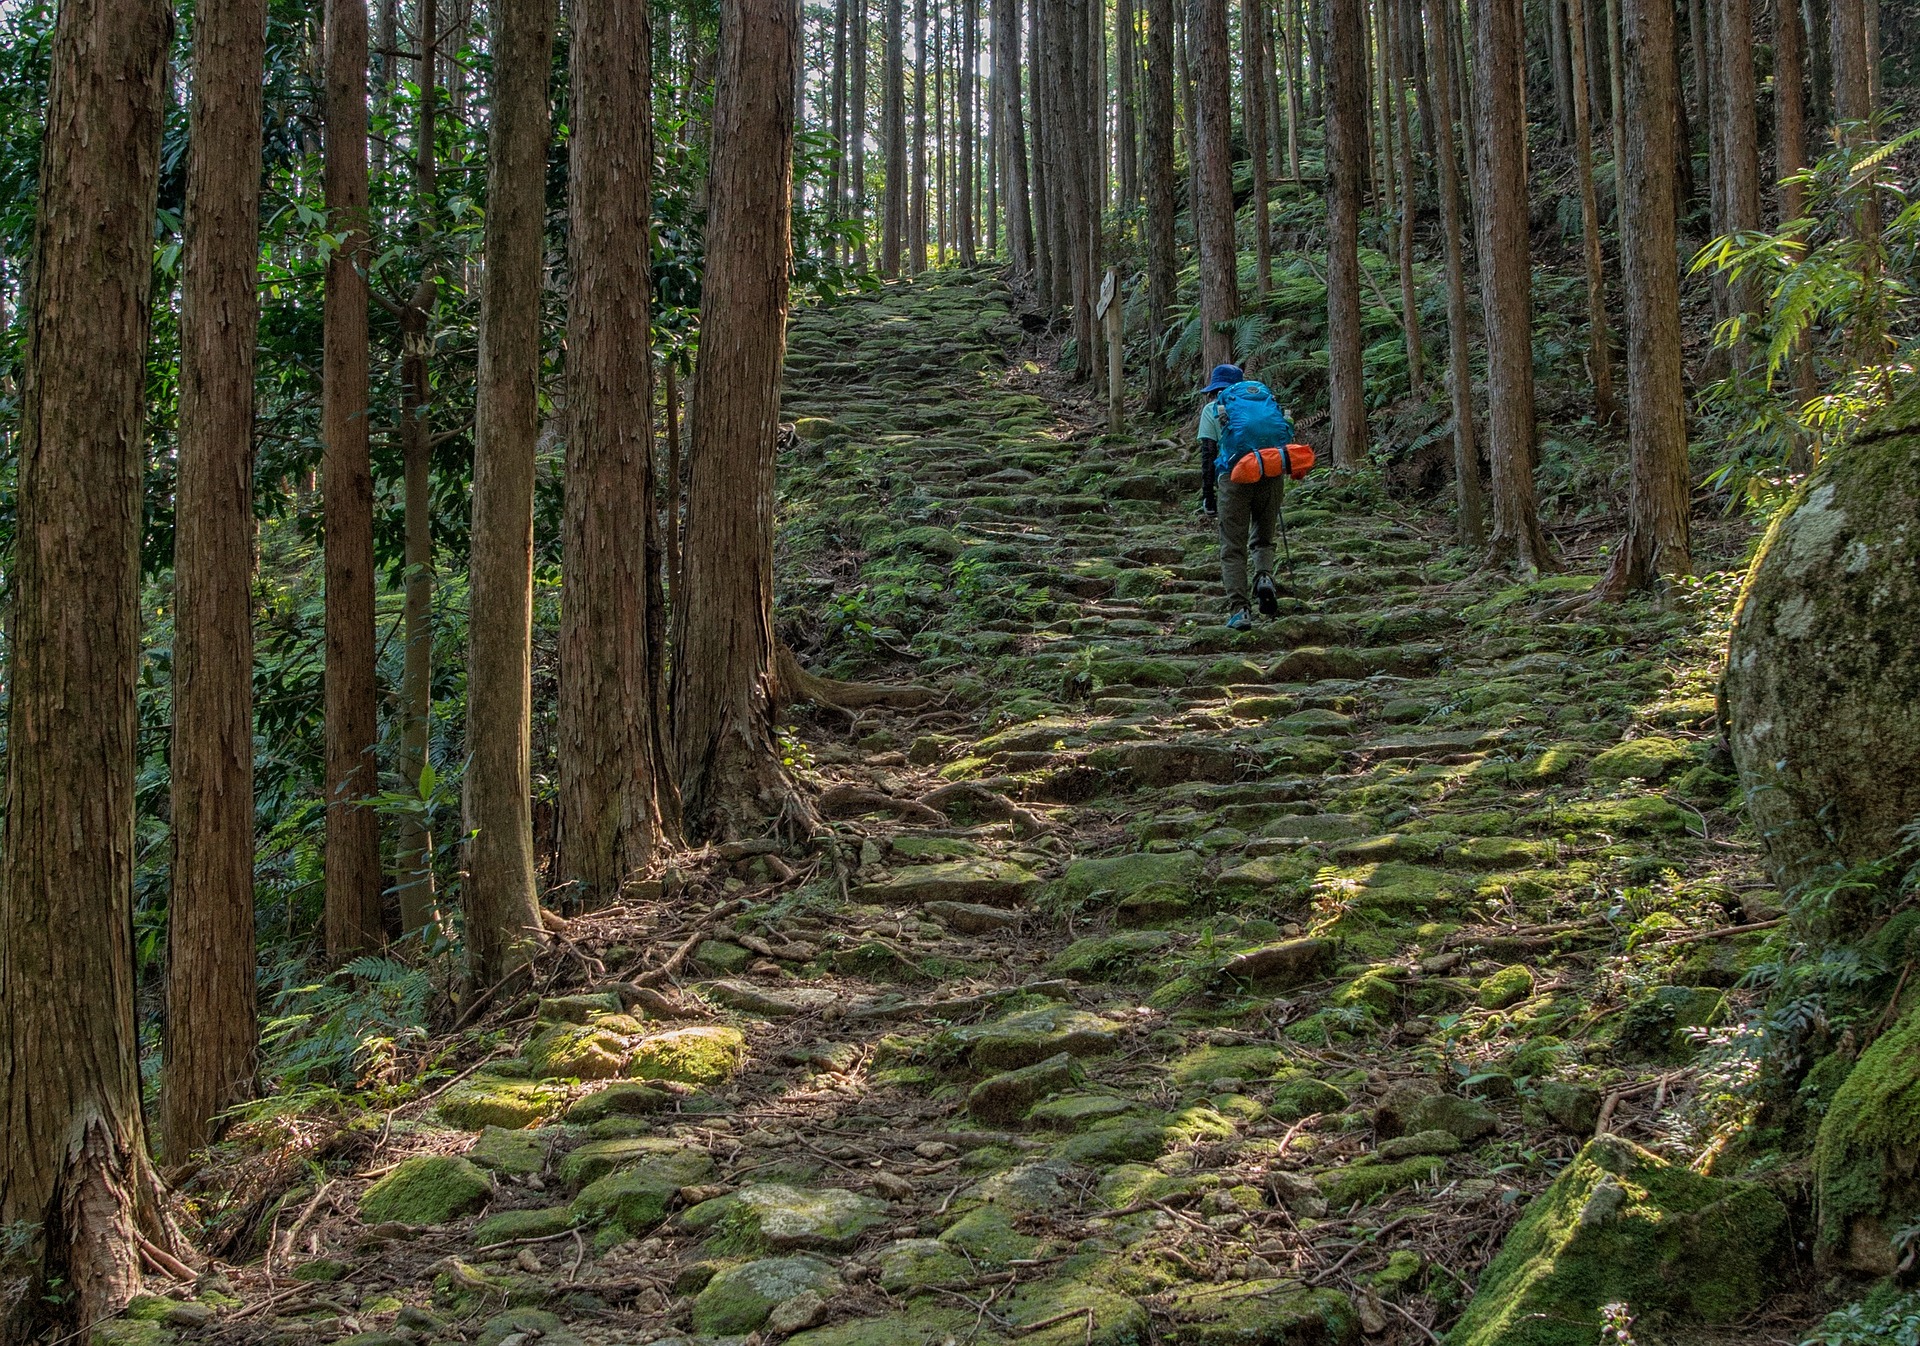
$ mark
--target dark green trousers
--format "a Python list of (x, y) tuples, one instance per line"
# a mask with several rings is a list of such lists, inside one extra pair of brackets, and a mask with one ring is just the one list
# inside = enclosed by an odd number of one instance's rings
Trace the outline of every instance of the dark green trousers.
[(1250, 608), (1249, 548), (1251, 544), (1253, 576), (1272, 572), (1274, 535), (1281, 500), (1282, 482), (1277, 477), (1245, 485), (1222, 477), (1218, 483), (1219, 501), (1218, 524), (1221, 539), (1222, 575), (1230, 612)]

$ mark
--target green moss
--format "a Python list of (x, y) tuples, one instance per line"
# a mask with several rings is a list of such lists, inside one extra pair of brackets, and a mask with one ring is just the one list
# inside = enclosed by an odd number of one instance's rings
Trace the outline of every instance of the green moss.
[(578, 1187), (596, 1181), (614, 1171), (642, 1163), (671, 1160), (683, 1154), (692, 1154), (704, 1158), (700, 1152), (688, 1150), (683, 1142), (666, 1137), (641, 1136), (593, 1140), (576, 1148), (563, 1159), (559, 1166), (560, 1177), (569, 1187)]
[(482, 1248), (523, 1238), (541, 1238), (562, 1232), (573, 1225), (572, 1218), (567, 1207), (544, 1207), (499, 1213), (481, 1221), (473, 1230), (472, 1241), (476, 1247)]
[(1891, 1234), (1920, 1216), (1920, 1057), (1920, 1011), (1912, 1011), (1867, 1048), (1839, 1088), (1818, 1131), (1814, 1154), (1820, 1247), (1830, 1256), (1845, 1247), (1861, 1270), (1880, 1271), (1874, 1262), (1884, 1260), (1892, 1270)]
[(509, 1130), (497, 1127), (486, 1127), (466, 1156), (486, 1169), (524, 1177), (541, 1172), (545, 1167), (548, 1150), (555, 1137), (554, 1131)]
[(1171, 935), (1159, 930), (1138, 930), (1107, 936), (1088, 937), (1074, 942), (1053, 959), (1047, 968), (1050, 973), (1096, 982), (1125, 980), (1138, 971), (1141, 964), (1171, 944)]
[(1496, 1011), (1505, 1009), (1525, 999), (1533, 993), (1534, 979), (1531, 970), (1524, 965), (1514, 964), (1503, 968), (1482, 980), (1477, 987), (1478, 1000), (1483, 1008)]
[(1270, 1077), (1281, 1058), (1275, 1048), (1258, 1046), (1205, 1046), (1174, 1060), (1168, 1068), (1173, 1079), (1185, 1087), (1223, 1079), (1260, 1080)]
[(832, 1267), (820, 1259), (804, 1255), (751, 1261), (718, 1271), (696, 1297), (691, 1310), (694, 1329), (702, 1335), (717, 1336), (747, 1334), (760, 1328), (777, 1305), (806, 1291), (825, 1296), (836, 1294), (842, 1286)]
[(1045, 1346), (1144, 1346), (1150, 1339), (1150, 1325), (1146, 1309), (1128, 1297), (1084, 1278), (1064, 1278), (1040, 1283), (1018, 1291), (1008, 1298), (1006, 1314), (1014, 1325), (1020, 1341)]
[(885, 1218), (886, 1203), (837, 1188), (809, 1189), (771, 1183), (756, 1185), (691, 1207), (680, 1217), (683, 1226), (706, 1236), (710, 1247), (719, 1252), (775, 1251), (845, 1251)]
[(1689, 757), (1688, 744), (1671, 738), (1651, 736), (1618, 744), (1595, 757), (1588, 768), (1592, 780), (1611, 784), (1627, 779), (1639, 779), (1654, 783), (1662, 779)]
[(529, 1042), (523, 1053), (535, 1078), (605, 1079), (617, 1076), (626, 1060), (627, 1050), (625, 1040), (615, 1034), (587, 1024), (560, 1023), (546, 1029)]
[(1006, 1211), (996, 1205), (982, 1205), (963, 1215), (939, 1235), (939, 1241), (984, 1266), (998, 1268), (1014, 1261), (1033, 1257), (1039, 1246), (1039, 1240), (1016, 1231)]
[(123, 1318), (93, 1325), (89, 1337), (89, 1346), (170, 1346), (178, 1340), (177, 1335), (157, 1322), (139, 1319), (127, 1319)]
[(1169, 1298), (1168, 1313), (1176, 1325), (1173, 1339), (1187, 1346), (1350, 1346), (1360, 1340), (1360, 1324), (1353, 1305), (1345, 1294), (1332, 1288), (1308, 1288), (1296, 1281), (1261, 1279), (1208, 1285), (1179, 1287)]
[(577, 1224), (610, 1228), (630, 1235), (645, 1232), (663, 1220), (682, 1187), (708, 1181), (714, 1173), (712, 1160), (703, 1152), (690, 1149), (657, 1151), (636, 1163), (592, 1180), (569, 1207), (570, 1218)]
[(1538, 825), (1584, 832), (1618, 835), (1651, 835), (1684, 833), (1694, 816), (1676, 804), (1654, 795), (1636, 795), (1625, 798), (1571, 803), (1554, 810), (1533, 814), (1528, 821)]
[(524, 1128), (551, 1116), (566, 1099), (566, 1090), (535, 1082), (508, 1079), (487, 1075), (478, 1075), (452, 1089), (440, 1102), (437, 1109), (439, 1116), (450, 1125), (469, 1130), (478, 1130), (490, 1125), (510, 1129)]
[(660, 1111), (671, 1102), (671, 1095), (662, 1090), (635, 1083), (615, 1083), (577, 1100), (566, 1112), (566, 1122), (577, 1125), (591, 1125), (613, 1117), (634, 1118)]
[(916, 1303), (904, 1312), (832, 1325), (803, 1332), (787, 1339), (787, 1346), (912, 1346), (916, 1343), (966, 1340), (978, 1330), (978, 1314), (971, 1310), (956, 1310), (925, 1303)]
[(1168, 887), (1189, 892), (1200, 872), (1201, 860), (1189, 851), (1164, 853), (1141, 853), (1105, 858), (1075, 860), (1049, 888), (1049, 896), (1055, 901), (1069, 904), (1085, 902), (1098, 896), (1103, 901), (1116, 903), (1149, 888)]
[(1370, 1201), (1379, 1196), (1436, 1176), (1445, 1165), (1444, 1156), (1424, 1155), (1387, 1163), (1360, 1162), (1316, 1176), (1314, 1180), (1331, 1209), (1339, 1210)]
[(1342, 1090), (1304, 1070), (1297, 1069), (1283, 1073), (1274, 1091), (1270, 1107), (1272, 1116), (1278, 1121), (1289, 1122), (1314, 1114), (1328, 1114), (1342, 1111), (1349, 1105), (1349, 1098)]
[(412, 1225), (441, 1225), (480, 1208), (491, 1198), (493, 1187), (485, 1172), (465, 1158), (441, 1155), (417, 1155), (404, 1161), (365, 1191), (359, 1202), (359, 1215), (364, 1223), (395, 1222)]
[(643, 1039), (634, 1050), (626, 1071), (630, 1076), (644, 1080), (668, 1080), (703, 1085), (718, 1083), (732, 1076), (743, 1063), (746, 1042), (740, 1031), (731, 1027), (710, 1025), (675, 1030)]
[(1615, 1137), (1592, 1141), (1546, 1192), (1536, 1199), (1481, 1278), (1477, 1295), (1448, 1337), (1449, 1346), (1590, 1346), (1600, 1337), (1600, 1305), (1624, 1301), (1647, 1330), (1671, 1321), (1729, 1322), (1760, 1306), (1771, 1287), (1787, 1213), (1775, 1195), (1756, 1184), (1730, 1182), (1697, 1175)]

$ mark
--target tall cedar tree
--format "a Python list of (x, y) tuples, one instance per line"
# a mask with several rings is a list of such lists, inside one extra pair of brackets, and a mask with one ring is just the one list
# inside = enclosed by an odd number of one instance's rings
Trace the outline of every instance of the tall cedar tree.
[(134, 869), (144, 392), (170, 9), (162, 0), (65, 0), (58, 12), (52, 49), (19, 417), (17, 521), (13, 553), (4, 868), (0, 870), (0, 1076), (7, 1090), (0, 1125), (0, 1224), (28, 1231), (22, 1264), (34, 1269), (20, 1299), (0, 1304), (0, 1339), (25, 1342), (44, 1324), (75, 1338), (120, 1308), (141, 1285), (135, 1230), (164, 1233), (146, 1147), (135, 1022), (132, 911)]
[(1456, 147), (1452, 73), (1453, 57), (1445, 14), (1454, 0), (1425, 0), (1428, 36), (1434, 72), (1433, 94), (1436, 116), (1436, 145), (1446, 266), (1449, 352), (1448, 383), (1453, 420), (1453, 456), (1458, 534), (1464, 544), (1478, 547), (1486, 542), (1484, 510), (1472, 400), (1472, 381), (1463, 212)]
[(1357, 466), (1365, 461), (1368, 438), (1364, 394), (1361, 276), (1358, 249), (1360, 213), (1368, 168), (1367, 129), (1366, 26), (1363, 0), (1324, 0), (1328, 17), (1329, 68), (1327, 72), (1328, 278), (1329, 397), (1331, 402), (1333, 459), (1337, 466)]
[[(400, 694), (399, 768), (406, 786), (417, 793), (430, 755), (434, 564), (431, 486), (432, 318), (439, 288), (435, 277), (438, 243), (435, 237), (438, 9), (436, 0), (418, 0), (417, 90), (413, 194), (418, 240), (424, 259), (423, 273), (411, 297), (395, 307), (402, 347), (402, 411), (400, 427), (403, 473), (405, 643)], [(408, 813), (395, 828), (395, 882), (403, 932), (410, 934), (438, 924), (439, 914), (435, 906), (432, 840), (421, 816)]]
[(995, 32), (993, 81), (994, 127), (1003, 164), (1003, 192), (1008, 258), (1017, 277), (1031, 277), (1033, 266), (1033, 225), (1030, 213), (1027, 144), (1021, 103), (1020, 26), (1021, 0), (991, 0), (991, 17)]
[[(1197, 140), (1199, 279), (1203, 364), (1211, 366), (1232, 360), (1232, 337), (1226, 325), (1239, 315), (1239, 303), (1231, 154), (1231, 72), (1226, 0), (1196, 0), (1197, 22), (1192, 54), (1197, 88)], [(1357, 6), (1361, 0), (1339, 0)]]
[(1535, 426), (1525, 130), (1521, 85), (1522, 36), (1517, 8), (1504, 0), (1486, 0), (1474, 6), (1478, 143), (1481, 175), (1476, 197), (1484, 315), (1488, 356), (1489, 456), (1492, 467), (1493, 526), (1491, 559), (1541, 571), (1553, 566), (1538, 519), (1533, 475)]
[[(1759, 230), (1762, 216), (1752, 19), (1750, 0), (1717, 0), (1721, 7), (1720, 69), (1725, 88), (1726, 123), (1723, 132), (1723, 166), (1726, 215), (1721, 232), (1732, 233)], [(1750, 271), (1730, 285), (1734, 312), (1756, 313), (1761, 300), (1756, 276)], [(1648, 59), (1656, 59), (1660, 53), (1652, 51)]]
[(1243, 124), (1249, 149), (1253, 191), (1253, 226), (1256, 263), (1255, 291), (1263, 301), (1271, 288), (1271, 230), (1267, 122), (1259, 92), (1262, 86), (1261, 70), (1268, 58), (1263, 46), (1260, 19), (1266, 0), (1241, 0), (1242, 94)]
[(541, 354), (540, 325), (549, 85), (554, 31), (553, 0), (513, 0), (493, 5), (491, 98), (484, 278), (481, 297), (473, 479), (465, 826), (469, 833), (465, 895), (469, 969), (476, 987), (518, 975), (542, 939), (532, 843), (530, 747), (533, 513)]
[(926, 100), (928, 76), (928, 0), (915, 0), (914, 19), (915, 51), (915, 70), (913, 84), (912, 166), (909, 183), (910, 201), (906, 262), (911, 276), (927, 270), (928, 198), (927, 169), (927, 117)]
[(884, 58), (882, 104), (883, 146), (885, 154), (882, 255), (881, 270), (884, 276), (895, 279), (901, 270), (908, 220), (908, 186), (904, 72), (903, 0), (884, 0)]
[(617, 0), (573, 0), (571, 12), (570, 292), (567, 375), (569, 426), (562, 535), (563, 580), (558, 719), (562, 874), (586, 898), (616, 897), (623, 881), (652, 867), (675, 816), (662, 694), (664, 627), (661, 540), (654, 507), (649, 281), (652, 137), (650, 117), (650, 37), (646, 9)]
[(171, 782), (173, 859), (168, 915), (167, 1012), (160, 1113), (162, 1150), (181, 1158), (210, 1139), (212, 1118), (252, 1094), (255, 1051), (251, 573), (253, 566), (252, 456), (265, 5), (264, 0), (201, 0), (193, 31), (192, 106), (185, 196), (176, 500)]
[(765, 818), (783, 811), (793, 798), (775, 741), (775, 650), (772, 626), (774, 474), (791, 259), (790, 226), (795, 71), (799, 60), (799, 17), (796, 0), (722, 0), (720, 64), (716, 82), (699, 362), (693, 395), (684, 600), (675, 605), (672, 701), (680, 780), (689, 830), (702, 839), (763, 831)]
[(1168, 386), (1166, 351), (1176, 284), (1174, 109), (1174, 0), (1147, 0), (1147, 72), (1145, 121), (1145, 165), (1149, 327), (1148, 411), (1158, 413), (1166, 407)]
[(866, 169), (869, 45), (868, 40), (869, 0), (853, 0), (853, 17), (850, 125), (851, 186), (850, 217), (860, 226), (855, 247), (855, 263), (862, 271), (868, 267), (870, 217), (866, 200)]
[(324, 192), (332, 230), (341, 239), (328, 256), (324, 295), (322, 399), (325, 602), (325, 946), (332, 961), (382, 943), (379, 820), (365, 802), (377, 789), (377, 708), (372, 497), (369, 433), (369, 369), (367, 19), (365, 0), (326, 0)]
[(1625, 177), (1630, 225), (1623, 241), (1623, 268), (1628, 317), (1629, 457), (1631, 468), (1628, 530), (1597, 593), (1614, 598), (1690, 571), (1689, 479), (1679, 310), (1672, 102), (1678, 97), (1674, 63), (1665, 56), (1674, 38), (1674, 10), (1667, 0), (1625, 0)]
[(1572, 118), (1571, 141), (1579, 183), (1589, 328), (1588, 363), (1597, 417), (1602, 425), (1612, 424), (1617, 414), (1614, 399), (1599, 220), (1592, 162), (1592, 146), (1586, 66), (1584, 7), (1586, 0), (1565, 0), (1568, 13), (1570, 103)]

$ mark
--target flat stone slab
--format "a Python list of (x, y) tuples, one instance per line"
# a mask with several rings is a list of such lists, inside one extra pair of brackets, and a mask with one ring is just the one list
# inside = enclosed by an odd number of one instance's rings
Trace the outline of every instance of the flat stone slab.
[(1077, 1057), (1098, 1055), (1112, 1050), (1120, 1038), (1116, 1026), (1096, 1015), (1067, 1005), (1050, 1005), (1015, 1013), (988, 1023), (949, 1030), (944, 1041), (963, 1050), (972, 1066), (982, 1069), (1010, 1070), (1035, 1064), (1061, 1053)]
[(1040, 878), (1024, 867), (1014, 862), (978, 860), (909, 866), (880, 882), (859, 885), (850, 892), (853, 901), (881, 905), (916, 905), (933, 902), (949, 902), (1004, 906), (1014, 903), (1040, 884)]
[(886, 1220), (887, 1203), (840, 1188), (811, 1189), (764, 1183), (695, 1205), (682, 1214), (681, 1223), (691, 1231), (717, 1236), (726, 1244), (744, 1248), (759, 1247), (769, 1251), (847, 1251), (869, 1230)]

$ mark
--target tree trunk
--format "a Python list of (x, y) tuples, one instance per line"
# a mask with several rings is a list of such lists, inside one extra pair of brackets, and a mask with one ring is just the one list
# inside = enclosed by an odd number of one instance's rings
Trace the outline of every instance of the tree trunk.
[(1437, 114), (1436, 137), (1448, 289), (1449, 390), (1453, 415), (1457, 524), (1462, 544), (1475, 547), (1485, 544), (1486, 538), (1478, 453), (1474, 431), (1469, 320), (1465, 283), (1466, 270), (1463, 215), (1454, 129), (1452, 52), (1444, 11), (1454, 0), (1426, 0), (1427, 25), (1434, 72), (1433, 91)]
[(1259, 15), (1266, 0), (1241, 0), (1243, 120), (1246, 128), (1251, 165), (1256, 266), (1255, 290), (1260, 300), (1264, 301), (1271, 289), (1271, 223), (1267, 128), (1263, 102), (1261, 70), (1267, 59), (1260, 37), (1261, 30)]
[(1176, 56), (1182, 117), (1181, 128), (1185, 141), (1187, 164), (1187, 202), (1190, 225), (1195, 231), (1197, 253), (1200, 216), (1200, 188), (1201, 158), (1198, 129), (1198, 102), (1193, 71), (1193, 46), (1198, 25), (1198, 0), (1182, 0), (1178, 12), (1179, 31), (1176, 36)]
[(0, 1075), (6, 1082), (0, 1151), (0, 1226), (27, 1235), (15, 1261), (31, 1275), (20, 1299), (0, 1302), (0, 1338), (24, 1343), (44, 1326), (76, 1339), (122, 1307), (141, 1285), (135, 1228), (162, 1233), (157, 1188), (146, 1157), (135, 1013), (132, 913), (134, 871), (144, 394), (170, 7), (156, 0), (69, 0), (60, 6), (52, 43), (19, 413), (17, 518), (12, 552), (4, 868), (0, 868)]
[(327, 0), (325, 194), (332, 230), (344, 239), (329, 255), (325, 285), (323, 351), (323, 456), (326, 595), (325, 715), (326, 763), (325, 946), (330, 961), (383, 943), (378, 817), (363, 801), (377, 791), (377, 706), (369, 407), (369, 343), (367, 111), (367, 16), (365, 0)]
[(1569, 7), (1561, 0), (1544, 0), (1548, 18), (1549, 61), (1556, 116), (1556, 137), (1564, 142), (1571, 136), (1574, 119), (1572, 103), (1573, 91), (1570, 50), (1571, 31), (1567, 15)]
[(1174, 123), (1174, 0), (1147, 0), (1145, 144), (1146, 208), (1144, 218), (1147, 248), (1150, 359), (1147, 398), (1148, 411), (1157, 414), (1166, 408), (1168, 389), (1166, 358), (1171, 310), (1175, 299), (1176, 277)]
[(1231, 361), (1233, 355), (1231, 334), (1225, 325), (1239, 315), (1231, 158), (1231, 75), (1226, 0), (1197, 0), (1197, 23), (1192, 52), (1197, 87), (1197, 221), (1203, 364), (1210, 366)]
[(1301, 90), (1301, 19), (1300, 0), (1287, 0), (1289, 11), (1286, 40), (1287, 50), (1286, 88), (1287, 108), (1287, 152), (1288, 176), (1297, 187), (1300, 183), (1299, 140), (1300, 123), (1305, 119)]
[[(1388, 86), (1393, 106), (1393, 124), (1397, 135), (1402, 196), (1398, 235), (1398, 267), (1401, 295), (1403, 333), (1408, 364), (1410, 394), (1416, 399), (1423, 398), (1423, 349), (1414, 272), (1416, 202), (1414, 189), (1413, 148), (1406, 105), (1406, 91), (1397, 11), (1382, 14), (1383, 59), (1388, 73)], [(1381, 0), (1383, 6), (1396, 6), (1411, 0)]]
[(661, 540), (655, 523), (649, 318), (651, 164), (650, 43), (646, 10), (614, 0), (571, 0), (570, 252), (572, 289), (568, 314), (567, 402), (569, 423), (562, 532), (563, 576), (558, 722), (561, 874), (574, 899), (590, 903), (617, 897), (624, 881), (650, 870), (671, 832), (674, 814), (658, 656), (650, 637), (663, 609)]
[(1601, 425), (1612, 425), (1617, 415), (1613, 394), (1600, 229), (1592, 167), (1592, 146), (1585, 75), (1583, 0), (1564, 0), (1572, 19), (1568, 26), (1572, 45), (1571, 76), (1573, 82), (1571, 104), (1573, 112), (1572, 145), (1579, 182), (1589, 327), (1588, 364), (1597, 419)]
[(1115, 15), (1115, 72), (1117, 115), (1117, 166), (1119, 201), (1122, 211), (1131, 210), (1138, 202), (1141, 190), (1138, 145), (1139, 138), (1134, 75), (1139, 64), (1136, 50), (1137, 18), (1132, 0), (1117, 0)]
[(1042, 79), (1046, 21), (1044, 0), (1030, 0), (1027, 34), (1028, 65), (1033, 126), (1031, 170), (1035, 243), (1034, 291), (1037, 303), (1050, 323), (1058, 314), (1055, 274), (1058, 251), (1055, 244), (1056, 209), (1053, 186), (1052, 145), (1050, 135), (1052, 105), (1054, 94), (1050, 80)]
[[(1762, 222), (1752, 22), (1749, 0), (1716, 0), (1721, 6), (1721, 39), (1719, 53), (1727, 116), (1723, 145), (1727, 217), (1723, 229), (1731, 233), (1757, 231)], [(1752, 272), (1731, 284), (1733, 311), (1743, 314), (1756, 314), (1760, 304), (1760, 291)], [(1649, 59), (1659, 59), (1660, 51), (1650, 48)]]
[(1804, 35), (1798, 9), (1790, 0), (1777, 0), (1775, 9), (1774, 80), (1775, 104), (1776, 176), (1780, 179), (1778, 220), (1781, 225), (1803, 216), (1805, 204), (1805, 184), (1788, 180), (1807, 166)]
[(1327, 125), (1328, 281), (1329, 398), (1332, 418), (1333, 459), (1336, 466), (1355, 467), (1365, 463), (1368, 439), (1364, 393), (1361, 279), (1358, 249), (1360, 214), (1368, 167), (1366, 140), (1367, 103), (1364, 0), (1324, 0), (1328, 15)]
[(870, 221), (866, 199), (866, 159), (868, 106), (869, 16), (868, 0), (852, 0), (853, 8), (850, 128), (852, 142), (850, 175), (851, 181), (850, 214), (859, 227), (855, 245), (855, 264), (861, 271), (866, 270), (870, 262), (868, 238)]
[[(830, 75), (831, 123), (834, 147), (830, 170), (827, 203), (827, 220), (831, 225), (844, 217), (844, 194), (847, 181), (846, 156), (848, 143), (847, 108), (849, 17), (849, 0), (835, 0), (832, 45), (832, 68)], [(829, 256), (837, 260), (841, 244), (835, 239), (828, 243)]]
[(904, 72), (903, 0), (883, 0), (885, 15), (883, 89), (883, 136), (886, 159), (883, 210), (882, 274), (888, 278), (899, 278), (908, 226), (908, 183)]
[(1015, 277), (1032, 277), (1034, 263), (1033, 223), (1029, 208), (1030, 194), (1026, 138), (1022, 109), (1020, 47), (1020, 0), (991, 0), (996, 42), (993, 86), (996, 130), (1005, 169), (1003, 195), (1008, 253)]
[(978, 129), (976, 123), (975, 79), (979, 61), (977, 0), (962, 0), (963, 34), (959, 49), (960, 58), (957, 82), (959, 102), (959, 144), (956, 171), (956, 227), (959, 258), (962, 266), (972, 268), (977, 264), (976, 222), (977, 218), (976, 180)]
[(680, 780), (689, 830), (700, 840), (758, 834), (767, 820), (797, 808), (775, 741), (775, 650), (771, 619), (775, 451), (789, 284), (793, 74), (798, 62), (799, 14), (792, 0), (723, 0), (721, 60), (715, 98), (706, 269), (702, 300), (700, 363), (694, 387), (684, 600), (676, 605), (672, 702)]
[(951, 138), (948, 133), (952, 112), (948, 99), (950, 85), (946, 78), (946, 66), (951, 53), (943, 16), (936, 0), (932, 10), (932, 38), (934, 158), (933, 189), (932, 193), (935, 247), (933, 259), (936, 266), (946, 263), (953, 238), (951, 208)]
[(555, 16), (550, 0), (516, 0), (493, 6), (492, 118), (488, 150), (488, 201), (484, 241), (486, 266), (481, 298), (474, 454), (465, 822), (469, 835), (465, 896), (470, 974), (476, 987), (518, 977), (543, 939), (534, 869), (530, 766), (533, 506), (541, 349), (539, 313), (542, 288), (549, 77)]
[(907, 242), (907, 264), (910, 274), (917, 276), (927, 269), (928, 202), (926, 89), (928, 73), (928, 0), (915, 0), (915, 71), (913, 91), (913, 132), (909, 234)]
[[(437, 49), (437, 0), (420, 0), (414, 195), (420, 245), (426, 259), (420, 284), (398, 315), (402, 338), (402, 438), (405, 541), (404, 613), (405, 643), (400, 701), (400, 770), (404, 783), (417, 794), (429, 756), (433, 637), (432, 598), (435, 579), (432, 534), (431, 318), (437, 294), (435, 271), (436, 124), (435, 53)], [(403, 816), (395, 830), (395, 880), (403, 933), (411, 934), (437, 924), (431, 837), (420, 816)]]
[(1535, 429), (1524, 115), (1521, 106), (1521, 34), (1514, 8), (1502, 0), (1482, 0), (1475, 7), (1477, 117), (1482, 176), (1476, 196), (1484, 315), (1488, 353), (1489, 452), (1492, 469), (1494, 526), (1489, 548), (1494, 563), (1517, 563), (1523, 570), (1553, 567), (1537, 517), (1533, 474)]
[(160, 1125), (163, 1152), (176, 1159), (207, 1144), (216, 1115), (252, 1095), (256, 1041), (253, 859), (252, 608), (254, 529), (252, 486), (254, 350), (258, 323), (257, 270), (266, 0), (203, 0), (196, 12), (182, 266), (180, 399), (177, 459), (171, 776), (173, 860), (168, 915), (167, 1010)]
[(1625, 111), (1627, 207), (1631, 227), (1624, 232), (1623, 267), (1628, 316), (1629, 458), (1631, 476), (1628, 529), (1597, 592), (1613, 598), (1690, 571), (1689, 486), (1676, 247), (1671, 102), (1676, 96), (1672, 62), (1664, 57), (1672, 45), (1672, 0), (1627, 0), (1624, 14), (1627, 82)]

